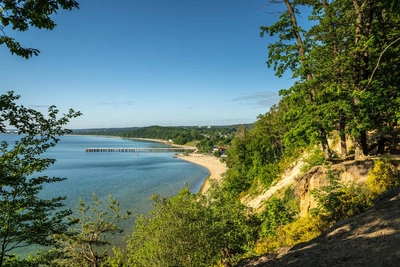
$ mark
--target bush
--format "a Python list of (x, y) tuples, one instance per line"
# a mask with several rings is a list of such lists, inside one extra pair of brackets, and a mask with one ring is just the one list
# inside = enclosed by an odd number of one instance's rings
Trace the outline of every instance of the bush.
[(374, 168), (370, 172), (367, 178), (366, 182), (368, 187), (373, 195), (375, 196), (380, 194), (387, 190), (399, 185), (399, 176), (397, 172), (394, 168), (389, 162), (380, 159), (375, 161)]
[(311, 191), (311, 193), (316, 199), (318, 203), (318, 207), (310, 211), (315, 214), (320, 215), (328, 222), (333, 223), (358, 214), (366, 210), (372, 204), (372, 197), (367, 187), (363, 185), (352, 183), (340, 183), (338, 177), (333, 176), (329, 171), (328, 173), (329, 185)]
[(212, 266), (221, 262), (235, 263), (235, 258), (248, 250), (253, 244), (256, 238), (255, 221), (238, 199), (217, 187), (213, 186), (205, 195), (190, 193), (189, 188), (181, 189), (177, 196), (164, 198), (159, 196), (153, 197), (154, 209), (150, 211), (148, 215), (142, 215), (137, 219), (131, 236), (128, 240), (126, 266)]
[(303, 161), (304, 161), (304, 165), (301, 168), (301, 172), (304, 173), (305, 173), (313, 167), (315, 166), (324, 164), (325, 162), (324, 154), (322, 150), (318, 147), (314, 146), (314, 147), (310, 149)]
[(350, 145), (347, 152), (349, 156), (350, 155), (354, 155), (355, 153), (355, 146), (354, 145)]
[(323, 231), (327, 229), (327, 224), (318, 216), (308, 216), (299, 219), (281, 228), (277, 228), (276, 234), (279, 238), (281, 246), (291, 246), (300, 243), (309, 241), (321, 235)]
[(268, 236), (268, 237), (261, 239), (257, 242), (254, 248), (254, 252), (256, 256), (262, 255), (267, 253), (272, 252), (276, 250), (282, 246), (283, 245), (279, 242), (279, 238), (276, 236)]
[(295, 196), (292, 188), (289, 187), (285, 190), (282, 198), (272, 197), (265, 203), (265, 207), (263, 211), (260, 216), (261, 223), (260, 236), (261, 237), (275, 236), (276, 230), (277, 228), (288, 224), (294, 221), (295, 217), (299, 211), (299, 203)]
[(309, 241), (319, 236), (324, 231), (328, 228), (326, 223), (318, 216), (308, 216), (299, 219), (284, 226), (277, 228), (274, 236), (269, 236), (258, 241), (254, 248), (254, 252), (256, 255), (260, 255), (277, 250), (278, 248), (290, 246), (300, 243)]
[(279, 198), (273, 197), (274, 198), (267, 200), (264, 212), (261, 214), (260, 218), (262, 222), (261, 227), (260, 236), (263, 237), (274, 235), (277, 227), (285, 225), (289, 223), (293, 220), (293, 214), (287, 210), (283, 202)]

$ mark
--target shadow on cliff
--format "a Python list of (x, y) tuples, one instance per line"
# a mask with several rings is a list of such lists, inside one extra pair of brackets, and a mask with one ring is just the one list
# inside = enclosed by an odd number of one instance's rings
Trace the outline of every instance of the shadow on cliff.
[(361, 214), (337, 223), (330, 229), (317, 238), (306, 243), (299, 244), (290, 248), (277, 253), (264, 255), (259, 257), (242, 260), (236, 267), (252, 266), (256, 267), (283, 266), (379, 266), (400, 266), (400, 188), (396, 188), (383, 194), (376, 199), (374, 206), (367, 211)]

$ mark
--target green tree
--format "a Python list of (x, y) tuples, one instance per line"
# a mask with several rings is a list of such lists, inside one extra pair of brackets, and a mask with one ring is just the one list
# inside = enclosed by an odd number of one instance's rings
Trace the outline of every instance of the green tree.
[(372, 203), (372, 198), (367, 186), (354, 183), (355, 182), (347, 183), (341, 182), (338, 177), (333, 174), (329, 170), (328, 175), (329, 185), (314, 189), (311, 192), (318, 204), (317, 208), (313, 209), (311, 212), (320, 216), (327, 222), (333, 224), (333, 223), (356, 215), (366, 210)]
[(51, 16), (60, 9), (71, 10), (74, 8), (78, 8), (79, 6), (78, 2), (74, 0), (22, 0), (16, 1), (4, 0), (0, 0), (0, 31), (2, 34), (0, 37), (0, 45), (5, 44), (11, 53), (28, 59), (34, 55), (36, 56), (41, 52), (35, 48), (28, 48), (21, 46), (21, 44), (13, 38), (7, 35), (6, 32), (8, 28), (22, 32), (27, 30), (31, 27), (42, 29), (42, 28), (52, 30), (56, 25)]
[[(393, 45), (395, 40), (398, 40), (399, 31), (396, 25), (399, 21), (399, 4), (392, 1), (348, 0), (338, 0), (332, 1), (323, 0), (314, 2), (313, 6), (314, 19), (318, 22), (310, 31), (316, 42), (312, 56), (316, 74), (316, 81), (326, 96), (321, 97), (323, 106), (331, 106), (330, 110), (336, 113), (336, 120), (327, 116), (324, 117), (340, 127), (341, 138), (346, 133), (351, 136), (356, 146), (356, 157), (367, 155), (371, 149), (368, 132), (373, 131), (378, 131), (380, 136), (389, 135), (393, 136), (393, 130), (396, 123), (395, 109), (399, 109), (396, 103), (398, 96), (398, 79), (391, 74), (398, 72), (398, 62), (394, 59), (399, 53), (399, 48)], [(382, 140), (379, 150), (383, 151), (385, 144), (388, 140)], [(319, 60), (323, 54), (325, 61)], [(333, 105), (329, 102), (337, 102)]]
[(99, 250), (110, 244), (110, 238), (112, 238), (118, 233), (124, 232), (118, 225), (123, 220), (127, 220), (130, 215), (130, 211), (125, 214), (121, 214), (119, 204), (110, 194), (109, 201), (107, 206), (107, 210), (102, 207), (102, 200), (97, 198), (94, 192), (92, 195), (92, 203), (88, 206), (80, 198), (78, 209), (79, 215), (68, 217), (68, 219), (76, 228), (70, 228), (68, 232), (56, 236), (62, 251), (66, 258), (61, 260), (56, 260), (57, 266), (91, 266), (95, 267), (102, 266), (107, 262), (107, 250)]
[(252, 187), (257, 187), (261, 185), (267, 188), (277, 176), (280, 170), (278, 164), (285, 151), (290, 149), (285, 148), (283, 140), (284, 135), (290, 127), (290, 124), (284, 123), (283, 116), (287, 110), (287, 106), (285, 102), (281, 101), (279, 105), (271, 107), (270, 111), (264, 114), (259, 116), (254, 126), (251, 130), (247, 131), (243, 128), (238, 131), (236, 136), (232, 141), (227, 151), (228, 155), (227, 162), (228, 169), (223, 184), (228, 190), (239, 194), (240, 193), (247, 190)]
[(198, 147), (198, 152), (201, 153), (211, 153), (213, 150), (213, 144), (211, 140), (207, 139), (204, 139), (202, 140), (196, 144), (197, 149)]
[(208, 196), (190, 193), (188, 188), (182, 189), (177, 196), (165, 198), (158, 196), (154, 196), (154, 209), (150, 211), (148, 215), (143, 215), (137, 219), (132, 236), (128, 239), (127, 252), (127, 259), (124, 266), (214, 266), (218, 261), (234, 263), (236, 255), (244, 252), (255, 240), (255, 230), (252, 226), (252, 217), (238, 199), (233, 197), (219, 188), (213, 187)]
[(252, 166), (251, 157), (252, 151), (247, 146), (250, 140), (249, 133), (246, 129), (240, 128), (227, 151), (228, 157), (226, 161), (227, 167), (228, 167), (225, 178), (223, 181), (224, 187), (229, 191), (238, 194), (249, 189), (253, 181), (253, 177), (248, 177), (248, 169)]
[(308, 1), (303, 1), (284, 0), (280, 1), (270, 1), (270, 3), (284, 4), (286, 10), (280, 14), (278, 21), (270, 26), (260, 26), (262, 38), (267, 33), (271, 36), (279, 35), (279, 39), (274, 43), (269, 44), (269, 54), (267, 64), (270, 68), (273, 64), (277, 76), (280, 77), (289, 69), (292, 73), (292, 77), (298, 80), (289, 90), (282, 90), (281, 94), (285, 96), (289, 95), (293, 96), (286, 102), (291, 106), (289, 110), (289, 117), (296, 118), (297, 124), (290, 130), (288, 143), (298, 142), (304, 141), (305, 138), (309, 140), (315, 141), (321, 144), (327, 159), (332, 156), (327, 139), (327, 129), (320, 119), (319, 120), (321, 111), (317, 96), (318, 90), (314, 80), (313, 66), (309, 59), (309, 53), (313, 45), (313, 40), (307, 32), (299, 24), (297, 19), (303, 6), (308, 4)]
[(294, 214), (290, 211), (288, 209), (285, 205), (281, 199), (274, 197), (270, 199), (265, 203), (264, 212), (260, 215), (262, 221), (261, 226), (260, 236), (265, 237), (275, 235), (276, 229), (281, 226), (288, 224), (294, 220)]
[(10, 253), (17, 248), (26, 247), (34, 244), (46, 246), (54, 245), (53, 235), (65, 232), (68, 226), (64, 219), (72, 211), (60, 209), (64, 206), (62, 202), (66, 197), (59, 197), (48, 199), (39, 198), (39, 194), (44, 185), (48, 183), (60, 182), (66, 178), (40, 176), (34, 177), (36, 173), (40, 173), (54, 163), (55, 160), (42, 156), (48, 149), (55, 146), (59, 141), (59, 136), (72, 132), (62, 127), (72, 119), (82, 114), (71, 109), (68, 113), (59, 117), (59, 110), (54, 106), (49, 107), (47, 117), (35, 110), (26, 108), (15, 102), (20, 98), (11, 91), (7, 94), (0, 96), (0, 131), (4, 133), (6, 125), (17, 130), (21, 138), (12, 146), (5, 141), (1, 142), (0, 153), (0, 249), (0, 266), (5, 266), (6, 262), (10, 262), (11, 257)]
[[(398, 60), (399, 48), (396, 42), (400, 41), (398, 23), (400, 18), (398, 1), (374, 0), (283, 0), (270, 3), (280, 3), (286, 9), (275, 24), (261, 27), (263, 37), (266, 33), (279, 36), (278, 41), (269, 45), (269, 55), (268, 66), (274, 66), (278, 77), (289, 69), (297, 80), (291, 88), (280, 92), (290, 106), (286, 118), (297, 122), (285, 136), (285, 143), (307, 143), (317, 142), (321, 144), (327, 158), (332, 156), (327, 140), (334, 129), (340, 132), (342, 158), (346, 157), (347, 151), (345, 134), (350, 135), (356, 147), (356, 158), (369, 154), (371, 148), (367, 132), (376, 131), (382, 140), (379, 150), (384, 150), (385, 144), (391, 144), (391, 151), (397, 145), (395, 128), (398, 122), (399, 97), (398, 90)], [(296, 20), (299, 15), (313, 21), (308, 30), (302, 29)], [(391, 141), (387, 140), (387, 135), (391, 136)]]

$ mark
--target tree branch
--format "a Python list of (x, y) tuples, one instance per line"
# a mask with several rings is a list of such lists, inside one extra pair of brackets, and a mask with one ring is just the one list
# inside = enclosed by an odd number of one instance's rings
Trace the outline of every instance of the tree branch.
[(377, 64), (373, 71), (369, 80), (368, 83), (364, 89), (364, 91), (367, 90), (367, 89), (372, 81), (374, 75), (380, 64), (381, 59), (383, 55), (389, 47), (393, 45), (395, 43), (399, 41), (400, 41), (400, 37), (394, 41), (387, 46), (386, 47), (380, 54), (380, 56), (379, 56)]

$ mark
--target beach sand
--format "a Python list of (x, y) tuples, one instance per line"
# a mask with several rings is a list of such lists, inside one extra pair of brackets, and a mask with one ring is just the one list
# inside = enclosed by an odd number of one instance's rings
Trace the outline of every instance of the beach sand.
[[(201, 193), (205, 193), (210, 187), (209, 180), (213, 180), (220, 181), (223, 173), (225, 173), (227, 169), (226, 164), (221, 162), (220, 159), (212, 155), (207, 155), (191, 153), (192, 154), (184, 155), (180, 154), (176, 156), (182, 159), (202, 166), (208, 169), (211, 175), (204, 181), (200, 190)], [(138, 138), (130, 138), (134, 139), (147, 141), (158, 142), (171, 145), (175, 147), (188, 148), (192, 149), (196, 149), (196, 147), (172, 144), (165, 140), (158, 139)]]
[(177, 156), (182, 159), (202, 166), (208, 169), (210, 173), (210, 175), (204, 182), (200, 190), (201, 193), (204, 193), (210, 188), (209, 179), (213, 180), (220, 181), (222, 177), (222, 174), (226, 172), (227, 169), (226, 164), (221, 162), (220, 159), (212, 155), (194, 154), (190, 154), (186, 156), (182, 155)]

